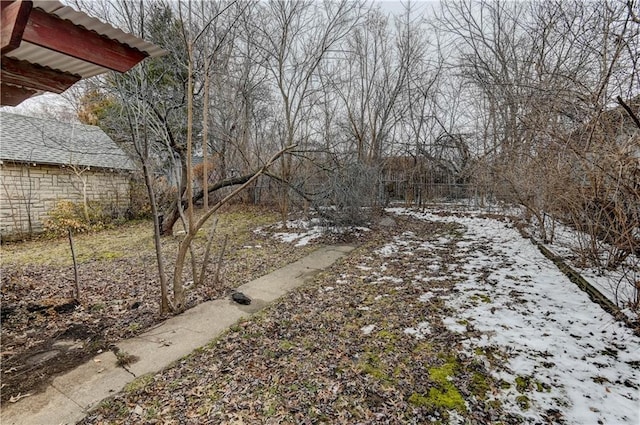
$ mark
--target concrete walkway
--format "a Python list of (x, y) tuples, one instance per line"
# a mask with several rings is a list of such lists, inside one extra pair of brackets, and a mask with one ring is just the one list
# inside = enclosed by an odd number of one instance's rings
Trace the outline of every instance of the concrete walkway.
[(177, 316), (172, 317), (156, 327), (135, 338), (123, 341), (117, 345), (124, 352), (137, 356), (140, 360), (126, 367), (128, 371), (116, 365), (116, 356), (110, 351), (98, 355), (92, 360), (65, 374), (54, 379), (45, 392), (24, 398), (13, 404), (5, 403), (2, 407), (0, 421), (3, 425), (16, 424), (41, 425), (72, 424), (80, 420), (102, 400), (118, 392), (137, 377), (148, 373), (157, 372), (196, 349), (205, 345), (239, 320), (250, 316), (283, 295), (306, 282), (318, 272), (329, 266), (354, 248), (347, 246), (332, 246), (318, 249), (303, 259), (239, 287), (238, 290), (252, 298), (252, 303), (247, 306), (237, 304), (228, 299), (218, 299), (201, 304)]

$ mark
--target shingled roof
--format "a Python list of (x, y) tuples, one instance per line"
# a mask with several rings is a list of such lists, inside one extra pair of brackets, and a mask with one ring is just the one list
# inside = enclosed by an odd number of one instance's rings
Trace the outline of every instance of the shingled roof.
[(14, 162), (108, 168), (112, 169), (133, 170), (137, 168), (125, 152), (108, 136), (98, 127), (75, 123), (65, 123), (54, 120), (30, 117), (0, 111), (0, 160)]

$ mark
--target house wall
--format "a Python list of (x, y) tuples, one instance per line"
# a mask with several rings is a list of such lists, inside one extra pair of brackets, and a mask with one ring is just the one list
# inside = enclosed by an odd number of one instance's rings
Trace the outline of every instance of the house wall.
[(106, 209), (125, 212), (130, 206), (130, 177), (128, 173), (101, 169), (87, 169), (79, 176), (69, 167), (51, 165), (15, 164), (3, 162), (0, 168), (0, 236), (5, 240), (31, 233), (43, 232), (43, 222), (47, 219), (49, 211), (61, 200), (76, 202), (83, 202), (83, 181), (86, 182), (87, 200), (92, 201), (99, 201)]

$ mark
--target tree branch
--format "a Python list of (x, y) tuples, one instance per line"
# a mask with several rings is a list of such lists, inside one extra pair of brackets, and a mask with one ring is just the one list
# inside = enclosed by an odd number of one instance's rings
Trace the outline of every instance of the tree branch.
[(617, 101), (625, 110), (634, 122), (637, 127), (640, 128), (640, 120), (637, 115), (633, 112), (629, 105), (626, 104), (623, 99), (619, 96), (617, 96)]

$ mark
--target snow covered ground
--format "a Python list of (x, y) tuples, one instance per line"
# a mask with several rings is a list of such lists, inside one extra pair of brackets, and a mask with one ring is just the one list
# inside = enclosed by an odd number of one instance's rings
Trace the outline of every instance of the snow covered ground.
[[(275, 232), (271, 235), (281, 242), (288, 243), (293, 243), (298, 247), (305, 246), (315, 239), (319, 238), (328, 232), (338, 234), (350, 231), (365, 232), (370, 230), (364, 227), (351, 228), (337, 227), (327, 227), (320, 218), (314, 218), (310, 220), (297, 219), (299, 220), (288, 220), (285, 227), (282, 222), (270, 227), (270, 230)], [(265, 228), (259, 228), (256, 232), (264, 232)]]
[[(640, 338), (593, 302), (527, 239), (523, 238), (507, 219), (488, 218), (484, 212), (467, 208), (463, 213), (447, 208), (440, 211), (419, 212), (403, 208), (388, 208), (388, 212), (400, 215), (409, 215), (422, 220), (450, 223), (463, 226), (462, 234), (457, 237), (441, 237), (427, 241), (412, 232), (400, 233), (393, 241), (375, 252), (375, 256), (386, 258), (420, 256), (433, 257), (414, 270), (407, 271), (416, 285), (429, 287), (429, 281), (435, 286), (418, 296), (417, 302), (427, 304), (440, 298), (452, 313), (441, 321), (450, 330), (465, 339), (459, 354), (481, 359), (494, 378), (503, 384), (493, 396), (505, 410), (529, 423), (596, 424), (640, 424)], [(275, 238), (301, 246), (320, 236), (325, 229), (316, 221), (295, 220), (280, 229), (272, 229)], [(431, 337), (434, 317), (425, 312), (425, 317), (415, 317), (415, 324), (403, 330), (405, 335), (423, 340)], [(365, 279), (369, 275), (375, 281), (390, 280), (401, 286), (404, 280), (386, 273), (384, 264), (379, 270), (363, 265), (357, 267)], [(615, 278), (604, 276), (596, 271), (580, 270), (606, 294), (611, 295), (606, 289)], [(557, 252), (569, 256), (571, 236), (558, 227)], [(453, 295), (437, 287), (436, 282), (443, 279), (456, 281)], [(362, 334), (369, 335), (378, 331), (379, 325), (372, 323), (361, 328)], [(445, 258), (453, 243), (455, 247), (453, 258)]]
[[(552, 422), (581, 425), (586, 424), (640, 424), (640, 339), (593, 302), (535, 247), (507, 222), (473, 215), (465, 216), (442, 215), (429, 212), (421, 213), (401, 208), (390, 208), (389, 212), (412, 216), (425, 220), (457, 223), (464, 226), (464, 234), (456, 243), (456, 257), (445, 273), (459, 278), (456, 296), (447, 296), (446, 303), (453, 313), (443, 321), (451, 331), (469, 335), (462, 347), (467, 355), (482, 357), (491, 374), (506, 384), (494, 396), (508, 410), (532, 423)], [(380, 251), (384, 255), (423, 255), (443, 249), (450, 241), (445, 238), (426, 244), (411, 234), (403, 234)], [(422, 338), (430, 332), (427, 318), (417, 317), (415, 327), (406, 329), (406, 333)], [(436, 293), (427, 291), (417, 301), (428, 302)], [(415, 280), (425, 279), (421, 271), (416, 271)]]
[[(578, 255), (584, 246), (589, 246), (590, 240), (588, 235), (582, 234), (571, 228), (560, 223), (554, 223), (554, 243), (546, 245), (551, 251), (563, 258), (570, 260), (569, 264), (575, 269), (605, 296), (621, 308), (624, 313), (633, 320), (637, 319), (638, 313), (631, 310), (638, 296), (637, 290), (633, 285), (640, 280), (640, 260), (633, 255), (629, 256), (617, 269), (604, 271), (596, 267), (581, 266)], [(606, 255), (612, 251), (611, 247), (602, 241), (598, 243), (601, 253), (601, 258), (603, 265), (607, 263)]]

